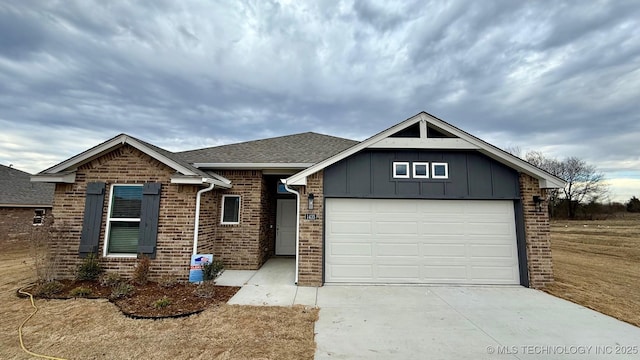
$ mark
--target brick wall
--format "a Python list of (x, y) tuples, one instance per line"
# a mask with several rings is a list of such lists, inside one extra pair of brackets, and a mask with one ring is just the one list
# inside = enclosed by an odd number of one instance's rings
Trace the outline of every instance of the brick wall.
[(199, 254), (214, 254), (214, 256), (217, 260), (217, 256), (214, 252), (214, 242), (217, 225), (219, 222), (219, 210), (220, 205), (218, 199), (219, 197), (217, 193), (221, 190), (214, 188), (213, 190), (206, 192), (201, 195), (200, 214), (199, 221), (198, 248), (197, 250)]
[(535, 204), (532, 199), (534, 195), (541, 196), (542, 199), (546, 199), (545, 190), (539, 188), (538, 180), (526, 174), (520, 173), (520, 190), (523, 209), (529, 277), (530, 287), (535, 288), (541, 288), (553, 281), (553, 272), (551, 252), (550, 226), (546, 204), (541, 204), (542, 210), (538, 211)]
[(193, 233), (196, 192), (201, 186), (170, 184), (170, 176), (176, 171), (132, 147), (125, 145), (78, 168), (76, 175), (76, 182), (72, 184), (57, 184), (54, 196), (53, 216), (56, 220), (52, 228), (52, 250), (56, 254), (57, 268), (56, 278), (72, 278), (78, 265), (81, 261), (78, 255), (78, 250), (83, 219), (86, 185), (90, 182), (106, 182), (107, 186), (103, 207), (99, 254), (101, 263), (108, 271), (117, 272), (125, 276), (131, 276), (137, 259), (103, 257), (104, 239), (107, 209), (109, 202), (109, 193), (111, 184), (141, 184), (147, 182), (162, 182), (157, 249), (157, 257), (151, 261), (151, 278), (154, 279), (166, 273), (187, 280), (193, 243)]
[[(227, 170), (216, 172), (230, 180), (234, 188), (217, 193), (217, 200), (219, 204), (216, 215), (217, 227), (214, 242), (214, 257), (222, 258), (226, 269), (258, 269), (266, 261), (269, 247), (264, 245), (270, 241), (266, 238), (269, 233), (265, 215), (269, 210), (262, 196), (266, 186), (261, 171), (246, 170)], [(220, 213), (223, 195), (240, 195), (240, 224), (221, 225)]]
[[(307, 177), (307, 183), (306, 190), (302, 187), (300, 206), (300, 217), (299, 262), (298, 285), (303, 286), (322, 286), (323, 252), (323, 225), (324, 219), (323, 172), (321, 171)], [(314, 193), (314, 210), (308, 210), (307, 197), (309, 193)], [(305, 220), (305, 214), (316, 214), (316, 220)]]
[[(29, 240), (34, 232), (38, 232), (46, 231), (51, 224), (53, 219), (51, 215), (51, 207), (0, 207), (0, 244), (4, 241), (13, 242), (17, 242)], [(45, 223), (41, 225), (33, 225), (33, 220), (35, 213), (35, 209), (45, 209)]]

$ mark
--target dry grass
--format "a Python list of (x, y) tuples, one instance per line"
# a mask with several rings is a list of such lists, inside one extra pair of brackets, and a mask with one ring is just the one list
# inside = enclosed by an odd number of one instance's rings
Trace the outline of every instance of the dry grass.
[[(156, 320), (136, 320), (124, 317), (114, 305), (105, 300), (78, 299), (74, 300), (36, 300), (40, 310), (24, 329), (25, 346), (33, 352), (71, 359), (312, 359), (315, 351), (314, 324), (318, 316), (318, 310), (302, 307), (260, 307), (224, 305), (208, 309), (201, 314), (185, 318)], [(34, 280), (32, 261), (25, 246), (0, 244), (0, 348), (0, 359), (32, 359), (19, 348), (17, 328), (31, 311), (29, 300), (15, 297), (15, 289)]]
[(640, 267), (640, 216), (625, 214), (625, 216), (607, 220), (587, 221), (554, 221), (551, 228), (555, 283), (546, 289), (551, 294), (577, 303), (640, 327)]

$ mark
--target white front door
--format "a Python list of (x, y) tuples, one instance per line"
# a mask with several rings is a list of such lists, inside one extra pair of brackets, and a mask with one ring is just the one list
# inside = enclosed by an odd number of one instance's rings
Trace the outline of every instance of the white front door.
[(276, 255), (295, 255), (296, 223), (296, 199), (277, 199), (276, 232), (276, 244), (275, 251)]

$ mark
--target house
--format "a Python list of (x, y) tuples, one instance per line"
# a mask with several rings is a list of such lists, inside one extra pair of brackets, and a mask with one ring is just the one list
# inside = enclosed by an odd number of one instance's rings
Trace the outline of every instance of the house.
[(123, 133), (32, 177), (32, 181), (56, 183), (53, 212), (58, 233), (53, 243), (58, 257), (60, 277), (69, 277), (82, 258), (94, 252), (107, 269), (130, 275), (139, 253), (152, 258), (152, 277), (169, 273), (186, 279), (191, 253), (212, 253), (230, 269), (257, 269), (271, 256), (294, 256), (297, 285), (316, 286), (326, 283), (395, 283), (514, 284), (539, 288), (553, 280), (548, 217), (543, 205), (547, 189), (564, 187), (564, 181), (431, 115), (422, 112), (361, 142), (312, 133), (306, 133), (176, 153), (170, 152)]
[(0, 240), (18, 240), (28, 238), (33, 227), (45, 227), (50, 223), (49, 218), (52, 205), (54, 184), (30, 183), (31, 174), (14, 168), (11, 166), (0, 165)]

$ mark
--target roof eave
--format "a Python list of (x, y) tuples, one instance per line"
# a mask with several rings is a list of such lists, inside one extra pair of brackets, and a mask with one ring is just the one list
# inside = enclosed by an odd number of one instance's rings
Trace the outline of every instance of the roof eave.
[(71, 171), (73, 172), (69, 172), (50, 174), (36, 174), (31, 176), (30, 181), (33, 182), (56, 183), (75, 183), (76, 171)]
[(210, 169), (233, 170), (251, 170), (274, 169), (298, 169), (300, 170), (308, 168), (314, 165), (316, 163), (223, 163), (220, 162), (216, 163), (193, 163), (193, 166), (200, 169)]

